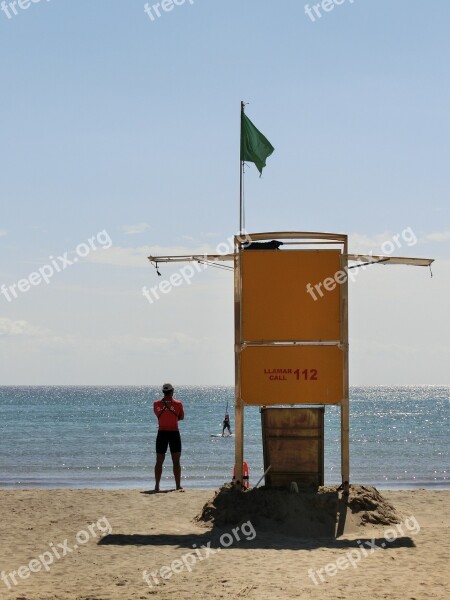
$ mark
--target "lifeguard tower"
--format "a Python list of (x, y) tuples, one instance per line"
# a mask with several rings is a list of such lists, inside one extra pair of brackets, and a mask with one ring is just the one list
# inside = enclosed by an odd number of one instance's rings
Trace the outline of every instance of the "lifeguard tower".
[(234, 261), (235, 383), (235, 485), (241, 488), (243, 480), (245, 406), (259, 406), (261, 410), (266, 485), (278, 487), (288, 485), (292, 482), (317, 486), (324, 484), (324, 414), (326, 406), (335, 405), (340, 408), (341, 438), (340, 448), (342, 488), (347, 494), (350, 480), (349, 431), (348, 270), (379, 263), (430, 266), (433, 259), (348, 254), (347, 236), (342, 234), (298, 232), (270, 232), (236, 235), (234, 253), (223, 255), (149, 256), (151, 263), (195, 262), (214, 263), (221, 261)]

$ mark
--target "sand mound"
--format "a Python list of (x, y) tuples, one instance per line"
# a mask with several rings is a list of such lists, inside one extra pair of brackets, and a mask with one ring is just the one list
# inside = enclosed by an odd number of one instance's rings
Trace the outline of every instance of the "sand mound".
[(401, 519), (401, 515), (396, 510), (393, 505), (386, 500), (375, 487), (369, 486), (356, 485), (350, 488), (350, 494), (348, 500), (348, 505), (353, 515), (359, 516), (361, 526), (370, 523), (376, 525), (388, 526), (394, 524), (400, 523)]
[(317, 491), (302, 491), (298, 493), (291, 493), (287, 490), (262, 488), (239, 491), (228, 484), (220, 489), (210, 501), (206, 503), (196, 520), (207, 523), (216, 527), (235, 526), (249, 520), (261, 531), (275, 531), (289, 535), (304, 537), (318, 536), (333, 537), (368, 524), (387, 526), (400, 522), (401, 517), (390, 503), (373, 487), (356, 485), (351, 487), (348, 499), (335, 487), (322, 487)]

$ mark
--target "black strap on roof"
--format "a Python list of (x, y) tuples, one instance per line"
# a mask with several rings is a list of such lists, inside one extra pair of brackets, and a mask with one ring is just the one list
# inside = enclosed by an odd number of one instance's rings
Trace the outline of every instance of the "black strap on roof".
[(245, 250), (278, 250), (284, 243), (276, 240), (272, 240), (265, 242), (252, 242), (247, 245), (243, 245)]

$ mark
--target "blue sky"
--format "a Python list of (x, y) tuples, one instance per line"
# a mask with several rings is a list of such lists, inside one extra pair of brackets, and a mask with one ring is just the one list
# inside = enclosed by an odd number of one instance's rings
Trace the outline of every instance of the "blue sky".
[[(239, 113), (241, 99), (248, 101), (247, 114), (276, 147), (261, 180), (253, 167), (248, 170), (246, 184), (248, 231), (332, 231), (350, 234), (351, 251), (380, 251), (381, 243), (411, 227), (419, 243), (401, 248), (395, 254), (436, 258), (433, 280), (425, 268), (372, 267), (350, 287), (351, 380), (352, 384), (448, 384), (449, 344), (448, 298), (450, 293), (449, 130), (448, 24), (450, 4), (437, 0), (430, 6), (412, 0), (348, 0), (313, 22), (305, 13), (305, 3), (291, 0), (275, 3), (264, 0), (187, 2), (151, 21), (141, 0), (40, 1), (11, 15), (0, 11), (3, 105), (0, 116), (2, 176), (0, 180), (0, 284), (12, 285), (66, 252), (73, 260), (75, 247), (102, 232), (109, 234), (111, 248), (94, 250), (41, 285), (32, 286), (10, 302), (0, 295), (0, 380), (6, 384), (154, 384), (166, 379), (189, 384), (233, 383), (232, 276), (226, 272), (208, 270), (150, 305), (142, 295), (142, 287), (159, 283), (146, 260), (147, 254), (212, 250), (236, 231), (238, 225)], [(164, 267), (165, 278), (177, 267)]]

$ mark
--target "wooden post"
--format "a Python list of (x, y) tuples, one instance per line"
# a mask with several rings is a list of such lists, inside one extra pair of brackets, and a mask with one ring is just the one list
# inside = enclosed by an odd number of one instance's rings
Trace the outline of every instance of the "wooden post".
[[(349, 434), (349, 356), (348, 323), (348, 277), (341, 285), (341, 340), (343, 356), (343, 396), (341, 406), (341, 471), (344, 494), (348, 495), (349, 491), (350, 469)], [(341, 270), (348, 272), (348, 261), (347, 257), (348, 251), (348, 241), (346, 236), (344, 241), (343, 254), (341, 257)]]
[(240, 356), (242, 340), (241, 339), (241, 247), (239, 239), (235, 237), (234, 276), (234, 305), (235, 327), (235, 466), (236, 472), (235, 485), (238, 489), (242, 489), (243, 475), (244, 445), (244, 407), (241, 397), (240, 374)]

